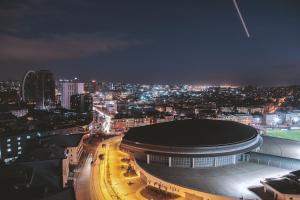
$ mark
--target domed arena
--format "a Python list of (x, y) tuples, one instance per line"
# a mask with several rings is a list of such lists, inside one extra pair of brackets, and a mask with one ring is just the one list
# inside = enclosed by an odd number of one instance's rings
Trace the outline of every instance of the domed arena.
[(137, 160), (150, 164), (154, 163), (171, 167), (186, 167), (199, 168), (216, 167), (234, 164), (238, 161), (243, 161), (247, 159), (246, 153), (259, 148), (262, 143), (262, 139), (255, 128), (246, 125), (231, 121), (201, 119), (199, 120), (186, 120), (169, 122), (130, 129), (123, 138), (120, 147), (121, 149), (130, 153)]

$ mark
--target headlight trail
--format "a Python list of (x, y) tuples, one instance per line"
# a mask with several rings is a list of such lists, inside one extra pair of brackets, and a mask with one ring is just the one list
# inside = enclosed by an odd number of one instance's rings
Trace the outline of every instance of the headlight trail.
[(233, 0), (233, 3), (237, 11), (242, 24), (248, 38), (250, 37), (250, 36), (249, 32), (245, 23), (242, 15), (240, 11), (237, 3), (236, 0)]

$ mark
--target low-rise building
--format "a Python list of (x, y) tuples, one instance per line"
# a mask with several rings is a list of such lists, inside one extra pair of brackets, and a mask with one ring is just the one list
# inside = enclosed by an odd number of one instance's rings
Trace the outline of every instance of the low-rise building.
[(299, 188), (300, 182), (300, 170), (298, 170), (290, 173), (284, 176), (277, 178), (269, 178), (262, 181), (260, 182), (263, 184), (264, 188), (264, 192), (265, 192), (269, 191), (273, 193), (274, 197), (274, 199), (281, 200), (299, 200), (300, 198), (300, 186)]
[(234, 111), (234, 107), (233, 106), (229, 106), (227, 107), (220, 107), (220, 109), (219, 109), (221, 113), (232, 113)]
[(249, 108), (247, 107), (237, 107), (236, 110), (238, 113), (242, 113), (247, 114), (249, 113)]
[(65, 149), (65, 153), (69, 160), (70, 165), (76, 165), (78, 164), (83, 151), (83, 134), (71, 134), (69, 135), (55, 135), (41, 139), (41, 142), (44, 143), (51, 145), (59, 146)]
[(164, 117), (156, 118), (152, 117), (136, 118), (128, 118), (112, 119), (111, 124), (112, 122), (112, 130), (114, 130), (114, 133), (118, 134), (119, 133), (123, 133), (127, 131), (127, 130), (131, 128), (149, 125), (157, 123), (162, 123), (172, 121), (174, 120), (174, 116), (172, 115), (165, 115)]
[(24, 108), (20, 109), (15, 109), (11, 110), (11, 113), (15, 116), (19, 118), (19, 117), (23, 117), (24, 116), (28, 113), (28, 109), (27, 108)]
[(17, 162), (11, 165), (0, 166), (0, 186), (0, 192), (3, 198), (7, 198), (11, 200), (26, 199), (49, 199), (47, 200), (55, 199), (59, 196), (63, 196), (63, 200), (75, 200), (75, 194), (73, 186), (69, 186), (64, 182), (66, 181), (62, 175), (64, 170), (63, 163), (61, 159), (48, 159), (44, 160), (28, 161), (23, 161)]
[(264, 108), (262, 107), (249, 107), (249, 112), (252, 114), (263, 114), (264, 112)]
[(219, 115), (218, 118), (222, 120), (226, 120), (233, 121), (241, 123), (248, 125), (253, 124), (254, 122), (253, 116), (249, 114), (232, 114), (228, 115)]
[(26, 131), (24, 132), (19, 132), (15, 133), (11, 132), (4, 133), (0, 135), (0, 161), (1, 161), (8, 164), (9, 163), (15, 160), (23, 154), (28, 142), (32, 140), (40, 137), (44, 137), (51, 134), (47, 131), (39, 132), (41, 131)]
[(270, 114), (266, 114), (265, 117), (265, 121), (267, 126), (273, 126), (271, 127), (281, 125), (285, 122), (285, 114), (283, 113), (268, 113)]
[(286, 115), (285, 120), (288, 125), (292, 126), (299, 125), (300, 121), (300, 111), (298, 110), (294, 110), (294, 111), (286, 113)]

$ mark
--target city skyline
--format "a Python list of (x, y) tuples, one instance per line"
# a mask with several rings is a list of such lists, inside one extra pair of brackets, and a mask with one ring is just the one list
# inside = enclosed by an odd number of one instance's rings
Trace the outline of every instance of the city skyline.
[(83, 80), (95, 79), (102, 80), (141, 83), (189, 83), (193, 84), (280, 85), (300, 84), (298, 77), (300, 57), (298, 55), (300, 26), (298, 22), (300, 3), (294, 0), (284, 1), (237, 1), (241, 12), (249, 30), (251, 37), (246, 36), (232, 1), (195, 1), (182, 3), (178, 1), (166, 2), (160, 2), (132, 1), (131, 3), (90, 1), (86, 3), (74, 0), (71, 5), (66, 1), (55, 2), (47, 1), (38, 2), (34, 1), (1, 1), (0, 6), (1, 23), (0, 34), (0, 64), (2, 71), (0, 79), (20, 79), (27, 69), (48, 69), (54, 72), (57, 78), (69, 78), (78, 76)]
[(177, 199), (228, 200), (241, 199), (300, 200), (300, 22), (300, 0), (191, 0), (187, 1), (177, 0), (152, 1), (142, 0), (113, 1), (97, 0), (0, 0), (0, 199), (17, 200), (21, 199), (42, 200), (144, 200)]

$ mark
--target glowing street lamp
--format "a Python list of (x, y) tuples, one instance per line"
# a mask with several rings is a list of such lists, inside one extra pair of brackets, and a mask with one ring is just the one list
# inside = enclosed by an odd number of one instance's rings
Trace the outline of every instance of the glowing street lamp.
[(262, 120), (258, 117), (257, 117), (255, 118), (254, 119), (255, 123), (259, 124), (261, 121)]
[(273, 121), (274, 121), (274, 123), (275, 125), (279, 123), (280, 120), (279, 117), (276, 116)]
[(294, 117), (293, 120), (293, 122), (297, 123), (299, 120), (299, 118), (298, 117)]

